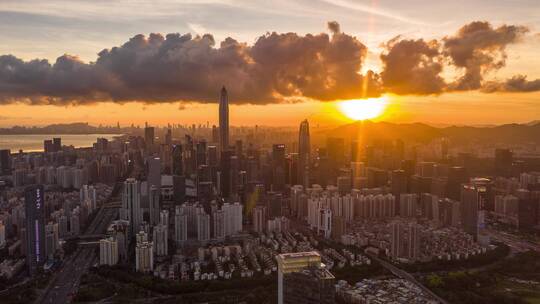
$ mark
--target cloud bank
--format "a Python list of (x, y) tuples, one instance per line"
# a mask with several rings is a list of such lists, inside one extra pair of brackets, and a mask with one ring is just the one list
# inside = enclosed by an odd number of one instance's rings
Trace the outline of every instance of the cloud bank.
[[(252, 46), (229, 37), (217, 45), (212, 35), (170, 34), (163, 36), (159, 34), (137, 35), (122, 45), (101, 51), (95, 62), (86, 63), (71, 55), (60, 56), (54, 63), (39, 59), (24, 61), (12, 55), (0, 55), (0, 103), (24, 102), (31, 104), (74, 105), (105, 101), (121, 102), (140, 101), (149, 103), (186, 101), (204, 103), (217, 101), (216, 95), (222, 84), (228, 87), (233, 103), (265, 104), (313, 99), (321, 101), (373, 97), (386, 93), (405, 95), (428, 95), (454, 91), (477, 90), (488, 93), (497, 92), (528, 92), (540, 90), (540, 80), (527, 80), (523, 74), (501, 82), (484, 80), (487, 73), (504, 67), (506, 60), (506, 47), (521, 40), (529, 29), (521, 26), (505, 25), (496, 28), (486, 22), (473, 22), (462, 27), (453, 35), (438, 40), (408, 39), (397, 37), (387, 42), (381, 55), (382, 69), (380, 74), (369, 71), (360, 74), (368, 49), (357, 37), (343, 33), (338, 22), (328, 22), (329, 34), (265, 33)], [(443, 69), (449, 65), (463, 73), (455, 79), (447, 80), (442, 77)]]

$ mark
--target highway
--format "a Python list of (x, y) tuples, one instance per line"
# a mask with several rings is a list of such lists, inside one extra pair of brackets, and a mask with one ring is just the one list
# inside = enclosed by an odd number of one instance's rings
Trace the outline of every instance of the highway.
[[(96, 245), (82, 245), (73, 253), (71, 257), (64, 261), (60, 268), (53, 276), (49, 284), (40, 297), (34, 302), (44, 304), (62, 304), (71, 302), (72, 298), (76, 293), (80, 284), (80, 280), (83, 274), (88, 272), (89, 268), (96, 262), (99, 257), (97, 255)], [(111, 221), (117, 217), (118, 212), (118, 208), (107, 208), (111, 204), (117, 204), (117, 202), (109, 202), (101, 207), (93, 220), (86, 230), (83, 236), (95, 236), (104, 234)]]
[(448, 304), (448, 302), (440, 297), (422, 284), (417, 280), (414, 276), (407, 272), (398, 268), (390, 263), (387, 262), (370, 253), (366, 253), (369, 257), (378, 262), (385, 268), (391, 272), (396, 276), (402, 279), (408, 280), (410, 282), (414, 284), (424, 291), (427, 294), (440, 303), (444, 304)]
[(506, 244), (514, 250), (514, 251), (519, 252), (530, 251), (528, 250), (536, 251), (540, 253), (540, 244), (533, 243), (527, 240), (520, 239), (518, 236), (512, 235), (508, 233), (501, 232), (491, 229), (486, 229), (486, 232), (490, 237), (492, 239)]

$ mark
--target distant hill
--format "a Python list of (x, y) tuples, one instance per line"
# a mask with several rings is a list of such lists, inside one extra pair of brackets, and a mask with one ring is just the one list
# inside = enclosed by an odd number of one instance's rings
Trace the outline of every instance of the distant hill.
[(78, 123), (62, 124), (54, 124), (42, 127), (36, 127), (16, 126), (9, 128), (0, 128), (0, 134), (6, 134), (4, 135), (15, 134), (110, 134), (123, 133), (124, 130), (116, 127), (106, 126), (105, 127), (101, 126), (98, 127), (89, 125), (88, 123), (76, 122)]
[(359, 121), (315, 134), (315, 136), (321, 136), (320, 141), (327, 137), (337, 137), (346, 139), (348, 141), (355, 139), (365, 142), (371, 142), (377, 140), (390, 140), (401, 139), (407, 142), (415, 142), (424, 143), (429, 142), (437, 138), (445, 137), (456, 143), (476, 142), (483, 143), (495, 143), (499, 142), (514, 143), (540, 142), (540, 123), (530, 124), (510, 124), (488, 127), (452, 126), (439, 128), (420, 123), (402, 124), (383, 122)]

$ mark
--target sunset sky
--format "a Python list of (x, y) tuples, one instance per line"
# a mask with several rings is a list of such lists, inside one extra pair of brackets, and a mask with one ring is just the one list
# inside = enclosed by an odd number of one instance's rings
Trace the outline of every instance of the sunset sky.
[(83, 121), (93, 124), (121, 124), (216, 123), (219, 91), (222, 84), (229, 88), (231, 125), (297, 125), (305, 117), (318, 124), (344, 123), (353, 120), (340, 110), (339, 101), (374, 97), (385, 101), (385, 110), (376, 119), (397, 122), (423, 122), (437, 124), (494, 124), (540, 120), (540, 3), (536, 0), (433, 1), (429, 0), (385, 1), (339, 0), (262, 1), (252, 0), (170, 0), (148, 1), (109, 0), (1, 0), (0, 5), (0, 127), (19, 125), (40, 125)]

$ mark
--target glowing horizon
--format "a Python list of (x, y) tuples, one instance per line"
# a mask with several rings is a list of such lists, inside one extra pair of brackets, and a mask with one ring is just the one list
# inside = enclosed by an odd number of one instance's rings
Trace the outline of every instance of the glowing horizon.
[(378, 98), (359, 99), (347, 100), (338, 102), (338, 107), (341, 112), (347, 117), (356, 121), (377, 118), (383, 114), (387, 107), (388, 103), (388, 96), (383, 96)]

